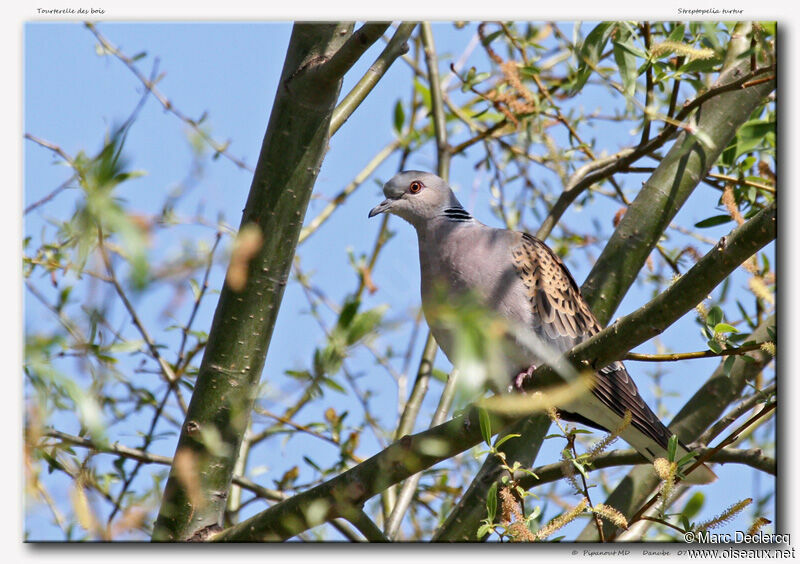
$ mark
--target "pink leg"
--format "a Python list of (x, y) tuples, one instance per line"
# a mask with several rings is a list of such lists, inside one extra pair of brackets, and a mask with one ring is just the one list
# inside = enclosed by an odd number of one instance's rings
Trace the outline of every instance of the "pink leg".
[(519, 373), (513, 380), (512, 389), (511, 391), (524, 392), (524, 385), (526, 381), (532, 377), (533, 373), (537, 367), (536, 365), (531, 365), (528, 369)]

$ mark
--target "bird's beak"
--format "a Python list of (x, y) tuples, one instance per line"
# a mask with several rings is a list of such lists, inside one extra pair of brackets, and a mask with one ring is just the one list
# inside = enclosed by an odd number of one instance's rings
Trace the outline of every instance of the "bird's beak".
[(377, 215), (385, 212), (389, 210), (392, 206), (396, 200), (391, 199), (387, 198), (379, 204), (370, 210), (368, 217), (371, 218)]

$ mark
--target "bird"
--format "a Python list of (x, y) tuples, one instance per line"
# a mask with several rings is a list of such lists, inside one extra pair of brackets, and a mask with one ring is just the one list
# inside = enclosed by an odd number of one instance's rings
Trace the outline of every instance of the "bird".
[[(561, 259), (543, 242), (527, 233), (490, 227), (480, 222), (462, 206), (447, 182), (433, 173), (409, 170), (398, 173), (382, 186), (385, 199), (369, 211), (369, 218), (386, 213), (401, 217), (415, 229), (418, 240), (422, 305), (425, 318), (438, 345), (455, 367), (458, 359), (457, 340), (452, 325), (437, 319), (442, 299), (456, 303), (469, 294), (485, 309), (508, 323), (508, 327), (523, 328), (552, 351), (560, 355), (600, 331), (601, 327), (583, 297), (573, 277)], [(657, 417), (643, 399), (622, 362), (616, 361), (594, 372), (590, 380), (590, 390), (568, 400), (568, 405), (557, 407), (561, 418), (610, 432), (618, 429), (629, 411), (631, 422), (619, 435), (648, 460), (667, 458), (668, 442), (673, 434)], [(507, 339), (501, 374), (509, 379), (508, 389), (521, 391), (524, 379), (548, 357), (528, 339), (512, 337)], [(703, 463), (683, 479), (690, 484), (712, 483), (717, 475)], [(679, 441), (675, 460), (679, 460), (690, 451)]]

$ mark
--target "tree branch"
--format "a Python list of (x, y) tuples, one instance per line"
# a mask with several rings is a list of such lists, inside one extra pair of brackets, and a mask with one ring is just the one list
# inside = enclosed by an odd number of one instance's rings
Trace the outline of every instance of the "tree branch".
[(408, 51), (407, 40), (416, 26), (416, 22), (400, 24), (387, 45), (366, 73), (335, 109), (331, 121), (330, 136), (334, 135), (377, 84), (395, 60)]
[(364, 53), (368, 49), (377, 41), (390, 26), (390, 22), (367, 22), (357, 30), (341, 45), (324, 65), (324, 72), (333, 79), (338, 80), (353, 66)]
[(683, 353), (657, 354), (629, 353), (624, 357), (624, 360), (651, 362), (666, 362), (687, 360), (718, 357), (722, 356), (741, 355), (760, 348), (766, 343), (760, 342), (746, 344), (733, 348), (725, 349), (717, 353), (711, 350), (689, 352)]
[[(320, 64), (344, 45), (352, 32), (352, 23), (296, 24), (293, 29), (272, 111), (240, 226), (249, 230), (252, 252), (244, 266), (245, 280), (242, 288), (233, 289), (227, 282), (222, 288), (192, 397), (181, 433), (153, 535), (155, 541), (189, 539), (199, 530), (221, 522), (236, 460), (250, 417), (265, 358), (289, 273), (307, 205), (329, 140), (330, 119), (340, 91), (345, 61), (326, 67), (321, 76)], [(346, 58), (349, 65), (355, 52), (351, 45)], [(185, 479), (190, 472), (197, 478)]]

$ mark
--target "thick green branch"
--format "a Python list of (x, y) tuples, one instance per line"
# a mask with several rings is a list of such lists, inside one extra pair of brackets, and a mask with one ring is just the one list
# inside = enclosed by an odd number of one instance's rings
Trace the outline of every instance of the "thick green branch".
[(343, 76), (353, 66), (369, 47), (377, 41), (390, 26), (390, 22), (369, 22), (364, 24), (356, 31), (347, 37), (347, 39), (324, 64), (325, 70), (333, 79), (337, 80)]
[(153, 535), (153, 540), (185, 540), (204, 528), (220, 523), (226, 504), (235, 462), (250, 416), (270, 340), (291, 266), (306, 209), (328, 142), (330, 119), (340, 91), (343, 73), (348, 67), (353, 53), (343, 55), (336, 65), (325, 65), (348, 40), (352, 33), (352, 23), (298, 24), (294, 26), (265, 137), (241, 222), (240, 233), (249, 232), (250, 253), (245, 260), (243, 282), (233, 287), (227, 282), (221, 291), (196, 384), (181, 433)]

